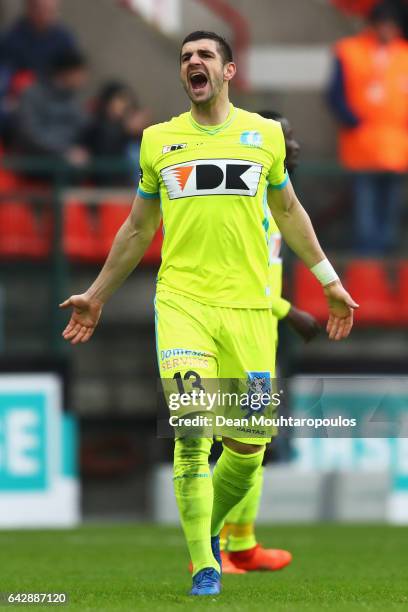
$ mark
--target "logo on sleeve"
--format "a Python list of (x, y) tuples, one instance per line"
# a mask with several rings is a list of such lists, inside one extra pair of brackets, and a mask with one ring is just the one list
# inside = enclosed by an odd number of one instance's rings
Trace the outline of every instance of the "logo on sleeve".
[(222, 195), (241, 195), (253, 197), (257, 193), (263, 166), (250, 161), (229, 159), (197, 160), (164, 168), (161, 172), (168, 194), (169, 199), (176, 199), (195, 196)]

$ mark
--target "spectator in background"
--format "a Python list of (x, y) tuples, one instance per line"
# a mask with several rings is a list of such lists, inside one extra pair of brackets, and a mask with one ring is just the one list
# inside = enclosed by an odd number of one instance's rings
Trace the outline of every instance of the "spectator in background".
[[(380, 4), (380, 0), (331, 0), (333, 4), (348, 15), (353, 14), (360, 15), (366, 17), (376, 5)], [(408, 0), (388, 0), (389, 4), (393, 6), (396, 10), (405, 38), (408, 38)]]
[[(402, 29), (402, 32), (405, 38), (408, 39), (408, 0), (387, 0), (390, 4), (395, 10), (395, 14), (399, 21), (399, 23)], [(378, 0), (377, 0), (376, 5), (382, 3)]]
[(401, 198), (401, 174), (408, 170), (408, 43), (403, 40), (398, 20), (400, 15), (390, 3), (382, 3), (374, 8), (369, 17), (367, 29), (355, 36), (342, 40), (336, 45), (334, 69), (328, 93), (329, 104), (340, 124), (339, 151), (341, 162), (347, 169), (356, 172), (353, 182), (354, 198), (354, 223), (357, 249), (364, 255), (384, 254), (396, 246)]
[(132, 175), (131, 179), (133, 184), (138, 185), (140, 178), (140, 167), (139, 163), (140, 153), (140, 148), (143, 132), (143, 130), (151, 124), (152, 119), (150, 110), (141, 108), (135, 103), (129, 108), (125, 122), (125, 126), (127, 137), (127, 157), (130, 162), (132, 170)]
[(0, 42), (0, 82), (1, 116), (3, 126), (16, 105), (19, 95), (25, 88), (46, 72), (52, 62), (53, 58), (68, 50), (76, 49), (76, 42), (73, 34), (58, 22), (59, 0), (25, 0), (25, 12), (2, 36)]
[(86, 122), (86, 116), (79, 98), (80, 93), (87, 79), (87, 71), (85, 58), (78, 52), (73, 50), (68, 50), (55, 57), (48, 76), (42, 78), (24, 93), (17, 116), (17, 151), (25, 155), (35, 155), (48, 156), (54, 159), (64, 159), (75, 165), (80, 165), (88, 160), (88, 152), (79, 144)]
[[(149, 123), (150, 115), (148, 111), (138, 108), (133, 93), (127, 85), (119, 82), (112, 81), (103, 86), (96, 100), (96, 109), (94, 117), (85, 133), (83, 143), (92, 156), (96, 158), (114, 158), (118, 161), (123, 160), (124, 170), (113, 173), (107, 173), (95, 172), (92, 178), (97, 185), (113, 185), (134, 183), (135, 178), (139, 179), (139, 161), (140, 143), (143, 130)], [(131, 169), (131, 176), (129, 176), (129, 165)]]
[(395, 0), (395, 2), (397, 2), (400, 9), (401, 15), (401, 22), (405, 38), (408, 39), (408, 0)]
[(32, 71), (37, 76), (43, 74), (49, 67), (54, 56), (58, 55), (67, 50), (76, 49), (76, 44), (73, 34), (58, 21), (59, 0), (25, 0), (25, 14), (16, 21), (7, 32), (3, 34), (0, 49), (0, 60), (3, 71), (6, 68), (10, 74), (20, 71)]
[(124, 84), (117, 82), (109, 82), (102, 87), (96, 101), (96, 112), (85, 135), (85, 139), (86, 145), (91, 154), (96, 157), (110, 157), (123, 156), (125, 152), (127, 139), (124, 125), (126, 114), (131, 105), (132, 97), (129, 88)]

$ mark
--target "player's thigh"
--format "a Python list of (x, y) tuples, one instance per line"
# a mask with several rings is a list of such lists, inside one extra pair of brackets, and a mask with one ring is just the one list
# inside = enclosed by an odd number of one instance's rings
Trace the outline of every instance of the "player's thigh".
[(219, 351), (219, 364), (220, 376), (224, 381), (230, 379), (233, 386), (240, 388), (241, 393), (250, 397), (262, 396), (266, 398), (265, 406), (262, 402), (251, 402), (251, 406), (241, 405), (237, 411), (242, 419), (248, 419), (248, 426), (238, 427), (235, 433), (231, 430), (224, 432), (224, 436), (248, 445), (263, 445), (269, 442), (277, 432), (276, 428), (268, 424), (257, 424), (252, 421), (261, 417), (268, 423), (267, 419), (273, 419), (276, 415), (276, 411), (272, 403), (268, 403), (268, 396), (272, 396), (274, 392), (274, 380), (276, 361), (277, 335), (277, 321), (270, 309), (231, 309), (224, 312), (222, 345)]
[(208, 315), (205, 308), (199, 303), (179, 295), (168, 292), (161, 292), (156, 296), (155, 305), (155, 319), (157, 356), (160, 375), (161, 379), (185, 377), (191, 372), (195, 372), (202, 378), (216, 378), (218, 374), (217, 350), (210, 332), (211, 326), (211, 321), (207, 321)]
[(157, 294), (155, 303), (157, 352), (161, 380), (165, 400), (169, 409), (170, 417), (169, 423), (173, 429), (176, 438), (202, 437), (207, 438), (213, 436), (213, 421), (207, 405), (205, 394), (212, 391), (211, 385), (216, 385), (218, 370), (216, 348), (210, 331), (212, 322), (207, 320), (211, 313), (199, 303), (169, 292)]
[(264, 373), (269, 380), (275, 376), (276, 362), (277, 338), (277, 320), (273, 315), (271, 309), (226, 309), (223, 313), (223, 335), (219, 353), (219, 375), (223, 378), (246, 378), (250, 375)]
[[(179, 400), (174, 396), (179, 395), (211, 391), (218, 378), (218, 365), (217, 350), (211, 332), (214, 321), (210, 319), (212, 310), (193, 300), (170, 292), (159, 292), (155, 299), (157, 355), (160, 375), (167, 402), (170, 408), (169, 397), (173, 398), (172, 406)], [(192, 410), (189, 405), (177, 408), (177, 414), (190, 414)]]

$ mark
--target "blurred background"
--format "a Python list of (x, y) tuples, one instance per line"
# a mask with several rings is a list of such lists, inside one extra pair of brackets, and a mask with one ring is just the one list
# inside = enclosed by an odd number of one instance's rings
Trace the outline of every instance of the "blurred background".
[[(360, 376), (359, 388), (346, 399), (356, 407), (378, 401), (383, 389), (378, 379), (400, 381), (387, 387), (406, 411), (408, 339), (408, 180), (408, 13), (407, 1), (343, 0), (155, 0), (0, 0), (0, 526), (72, 525), (94, 518), (177, 521), (171, 478), (172, 441), (156, 436), (157, 384), (153, 308), (155, 277), (160, 261), (161, 233), (157, 234), (141, 265), (107, 306), (100, 327), (90, 343), (73, 348), (60, 338), (67, 316), (56, 307), (66, 296), (86, 290), (104, 261), (116, 231), (127, 216), (138, 179), (138, 155), (143, 128), (189, 109), (178, 78), (179, 41), (191, 30), (210, 29), (225, 35), (233, 44), (240, 73), (231, 91), (233, 103), (252, 111), (273, 110), (288, 118), (302, 150), (292, 180), (324, 247), (360, 307), (353, 336), (345, 343), (329, 343), (323, 332), (307, 346), (282, 322), (280, 333), (280, 375), (287, 380), (286, 412), (293, 413), (316, 394), (309, 381), (325, 376)], [(272, 448), (260, 516), (262, 522), (335, 520), (408, 522), (408, 447), (405, 438), (298, 438), (282, 435)], [(317, 280), (288, 253), (284, 252), (284, 296), (325, 324), (326, 308)]]

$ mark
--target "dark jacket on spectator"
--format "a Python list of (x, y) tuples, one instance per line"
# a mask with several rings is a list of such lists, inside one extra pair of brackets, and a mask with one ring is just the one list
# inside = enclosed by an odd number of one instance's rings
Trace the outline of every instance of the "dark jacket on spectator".
[(60, 54), (68, 49), (76, 48), (76, 43), (74, 37), (69, 30), (61, 25), (57, 25), (51, 26), (45, 30), (41, 31), (36, 30), (26, 18), (21, 18), (3, 35), (0, 45), (0, 64), (12, 72), (23, 70), (29, 70), (39, 74), (43, 73), (48, 68), (53, 57)]
[(93, 156), (98, 157), (126, 157), (128, 138), (122, 121), (115, 121), (103, 116), (95, 118), (86, 131), (84, 136), (83, 143)]
[(20, 152), (26, 154), (58, 155), (62, 156), (74, 145), (78, 143), (86, 122), (86, 117), (77, 96), (71, 92), (57, 88), (51, 82), (43, 80), (27, 90), (22, 97), (20, 108), (17, 117), (17, 147)]
[(11, 108), (7, 96), (11, 93), (12, 100), (16, 94), (15, 90), (16, 84), (14, 77), (24, 75), (24, 79), (29, 82), (46, 72), (54, 57), (67, 50), (76, 48), (76, 42), (74, 36), (64, 26), (56, 24), (40, 31), (33, 27), (27, 18), (22, 17), (6, 32), (1, 36), (0, 43), (0, 130), (2, 138), (10, 145), (11, 139), (11, 133), (14, 129), (14, 109), (12, 104)]
[[(81, 144), (87, 149), (94, 158), (116, 158), (117, 162), (121, 159), (123, 163), (128, 162), (127, 153), (128, 138), (121, 121), (115, 121), (107, 117), (101, 116), (97, 116), (85, 131)], [(115, 172), (96, 172), (90, 177), (95, 184), (99, 186), (109, 186), (129, 184), (129, 174), (128, 170), (121, 171)]]
[(330, 82), (327, 93), (328, 102), (333, 112), (341, 124), (348, 127), (355, 127), (359, 125), (359, 119), (355, 114), (348, 103), (345, 88), (345, 82), (343, 66), (338, 58), (335, 58)]

